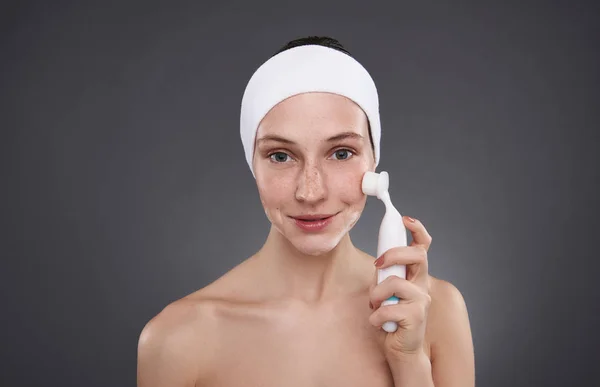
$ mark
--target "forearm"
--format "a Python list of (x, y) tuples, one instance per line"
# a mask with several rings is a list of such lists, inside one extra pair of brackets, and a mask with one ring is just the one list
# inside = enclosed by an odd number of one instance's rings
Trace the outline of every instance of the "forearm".
[(425, 353), (421, 353), (413, 355), (409, 355), (398, 358), (388, 359), (395, 387), (434, 387), (431, 362)]

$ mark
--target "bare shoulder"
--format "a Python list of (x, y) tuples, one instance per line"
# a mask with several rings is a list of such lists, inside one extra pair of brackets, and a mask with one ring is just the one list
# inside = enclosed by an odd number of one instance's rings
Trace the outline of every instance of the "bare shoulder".
[(169, 304), (159, 313), (146, 323), (140, 335), (140, 345), (147, 347), (150, 344), (157, 344), (157, 342), (195, 339), (198, 335), (200, 328), (209, 328), (215, 317), (212, 306), (209, 299), (203, 299), (201, 290)]
[(474, 386), (474, 349), (468, 312), (465, 300), (460, 290), (451, 282), (431, 277), (430, 286), (431, 301), (427, 326), (427, 334), (430, 339), (432, 367), (434, 376), (440, 386)]
[(204, 300), (200, 291), (167, 305), (163, 310), (146, 323), (140, 334), (138, 345), (138, 387), (165, 386), (194, 386), (202, 376), (206, 374), (211, 368), (212, 354), (216, 345), (215, 338), (216, 321), (214, 311), (210, 300)]
[(432, 343), (445, 334), (447, 328), (451, 325), (448, 324), (453, 321), (459, 324), (468, 324), (468, 318), (467, 305), (461, 292), (455, 285), (448, 281), (430, 276), (429, 293), (431, 297), (431, 301), (429, 313), (428, 325), (432, 341)]
[(450, 308), (466, 309), (466, 304), (463, 296), (460, 290), (455, 285), (448, 281), (434, 277), (430, 275), (430, 295), (432, 299), (431, 307), (436, 309), (441, 308), (443, 309)]
[(248, 277), (247, 262), (243, 262), (206, 286), (168, 305), (146, 323), (141, 332), (138, 344), (138, 387), (171, 386), (195, 386), (210, 378), (217, 368), (217, 350), (219, 346), (221, 323), (224, 315), (223, 311), (236, 300), (236, 295), (243, 294), (244, 279)]

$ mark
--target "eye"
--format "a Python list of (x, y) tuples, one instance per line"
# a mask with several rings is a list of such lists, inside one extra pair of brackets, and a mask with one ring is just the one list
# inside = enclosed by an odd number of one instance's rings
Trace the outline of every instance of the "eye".
[(271, 160), (275, 162), (276, 163), (284, 163), (289, 157), (290, 156), (285, 153), (281, 152), (275, 152), (269, 156)]
[(339, 160), (345, 160), (351, 157), (352, 153), (350, 150), (346, 149), (340, 149), (334, 152), (334, 156)]

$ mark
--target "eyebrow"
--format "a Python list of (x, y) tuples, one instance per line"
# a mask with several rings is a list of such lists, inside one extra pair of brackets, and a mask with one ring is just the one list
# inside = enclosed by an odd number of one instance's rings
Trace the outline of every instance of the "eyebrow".
[[(344, 132), (331, 137), (326, 140), (328, 142), (333, 142), (342, 140), (347, 139), (363, 139), (364, 137), (358, 133), (352, 132)], [(257, 143), (271, 141), (275, 141), (287, 144), (293, 145), (297, 144), (295, 142), (280, 136), (274, 135), (265, 135), (257, 140)]]

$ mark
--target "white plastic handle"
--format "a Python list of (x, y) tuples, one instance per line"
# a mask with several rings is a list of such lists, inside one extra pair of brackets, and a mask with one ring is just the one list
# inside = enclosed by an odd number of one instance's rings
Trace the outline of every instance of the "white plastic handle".
[[(378, 269), (378, 283), (380, 283), (391, 275), (395, 275), (401, 278), (406, 279), (406, 265), (394, 265), (383, 269)], [(385, 332), (391, 333), (395, 332), (398, 327), (397, 322), (393, 321), (389, 321), (384, 323), (382, 327)], [(393, 305), (397, 304), (399, 302), (396, 297), (392, 297), (386, 300), (382, 304), (382, 306)]]

